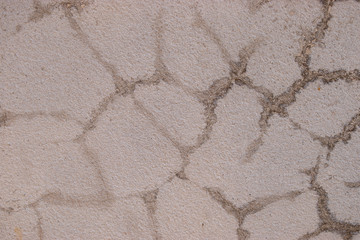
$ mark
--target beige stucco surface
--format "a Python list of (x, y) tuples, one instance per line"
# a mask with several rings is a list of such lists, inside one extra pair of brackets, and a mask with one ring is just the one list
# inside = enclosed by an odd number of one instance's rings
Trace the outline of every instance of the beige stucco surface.
[(161, 0), (157, 1), (121, 0), (0, 0), (0, 240), (161, 240), (293, 240), (355, 240), (360, 238), (360, 3), (356, 0), (293, 0), (185, 1)]

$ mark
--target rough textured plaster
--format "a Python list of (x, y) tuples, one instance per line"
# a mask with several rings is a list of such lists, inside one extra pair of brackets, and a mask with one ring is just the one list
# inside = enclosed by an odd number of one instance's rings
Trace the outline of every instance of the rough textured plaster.
[(171, 1), (23, 0), (19, 1), (1, 0), (0, 8), (0, 240), (94, 239), (275, 239), (360, 240), (360, 56), (360, 4), (358, 0), (311, 0)]

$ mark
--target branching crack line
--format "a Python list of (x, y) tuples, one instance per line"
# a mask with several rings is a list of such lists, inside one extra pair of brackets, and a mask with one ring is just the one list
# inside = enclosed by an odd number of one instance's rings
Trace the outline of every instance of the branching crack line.
[(356, 131), (357, 127), (360, 126), (360, 111), (352, 117), (350, 121), (343, 126), (343, 130), (339, 133), (336, 134), (332, 136), (324, 136), (326, 137), (316, 135), (316, 134), (308, 130), (302, 128), (300, 124), (295, 121), (296, 120), (290, 119), (290, 120), (294, 127), (303, 130), (308, 133), (313, 140), (318, 141), (320, 142), (322, 146), (326, 147), (328, 149), (327, 160), (331, 159), (330, 158), (330, 155), (337, 143), (342, 142), (346, 144), (351, 138), (351, 134)]
[(352, 117), (350, 121), (346, 124), (344, 125), (343, 130), (339, 133), (333, 136), (321, 137), (320, 136), (316, 137), (315, 138), (315, 139), (320, 141), (323, 145), (327, 146), (329, 150), (333, 150), (336, 144), (340, 141), (347, 143), (351, 138), (351, 133), (355, 131), (360, 124), (360, 110), (356, 115)]
[(323, 232), (334, 232), (340, 234), (344, 240), (348, 240), (352, 239), (353, 235), (354, 235), (360, 232), (360, 224), (354, 224), (340, 221), (336, 220), (334, 216), (331, 213), (328, 204), (329, 199), (327, 193), (323, 187), (317, 182), (317, 177), (319, 173), (319, 169), (321, 161), (318, 156), (317, 164), (312, 168), (303, 172), (309, 176), (310, 176), (310, 185), (309, 189), (316, 192), (318, 196), (318, 200), (317, 205), (318, 215), (320, 219), (320, 223), (318, 227), (314, 232), (308, 233), (298, 239), (301, 240), (306, 240), (316, 236)]
[(241, 207), (237, 207), (230, 201), (225, 198), (221, 190), (212, 188), (205, 188), (204, 190), (211, 196), (213, 200), (220, 204), (225, 211), (237, 219), (238, 223), (237, 235), (239, 240), (244, 240), (249, 238), (250, 233), (246, 230), (241, 227), (245, 219), (248, 215), (254, 214), (262, 210), (267, 206), (278, 201), (283, 200), (293, 200), (303, 192), (299, 191), (293, 191), (286, 193), (282, 195), (273, 195), (256, 199), (248, 203)]
[[(239, 86), (239, 79), (245, 79), (246, 68), (250, 57), (253, 53), (258, 45), (261, 41), (258, 39), (253, 42), (248, 46), (242, 49), (239, 54), (239, 62), (232, 61), (230, 54), (224, 46), (220, 38), (205, 21), (195, 6), (195, 19), (194, 26), (203, 29), (210, 40), (214, 42), (220, 51), (223, 59), (229, 66), (229, 76), (218, 79), (214, 81), (208, 90), (196, 93), (199, 100), (205, 107), (206, 125), (202, 134), (198, 136), (197, 143), (190, 149), (189, 154), (193, 153), (197, 149), (201, 147), (210, 137), (213, 127), (217, 121), (217, 117), (215, 111), (218, 100), (224, 98), (237, 80)], [(272, 96), (270, 91), (263, 87), (257, 87), (253, 86), (251, 89), (264, 95), (268, 96)], [(249, 158), (254, 153), (247, 153)], [(262, 140), (254, 141), (260, 144)], [(256, 149), (258, 147), (254, 145), (252, 149)], [(245, 84), (250, 85), (249, 81)]]
[[(209, 90), (199, 93), (199, 99), (205, 106), (205, 115), (207, 118), (204, 134), (199, 136), (199, 141), (195, 148), (196, 150), (209, 139), (213, 126), (217, 120), (215, 110), (218, 100), (224, 97), (231, 88), (234, 82), (240, 86), (244, 85), (248, 88), (262, 95), (264, 99), (259, 99), (260, 102), (263, 103), (273, 98), (273, 93), (264, 87), (254, 85), (246, 73), (248, 62), (251, 56), (262, 41), (260, 38), (253, 41), (247, 46), (240, 50), (239, 55), (239, 62), (233, 61), (232, 62), (230, 54), (227, 50), (219, 37), (203, 19), (199, 11), (195, 7), (195, 21), (194, 25), (204, 30), (209, 37), (216, 45), (220, 51), (223, 59), (229, 66), (230, 72), (230, 76), (217, 80), (210, 86)], [(245, 162), (249, 162), (255, 153), (263, 143), (262, 138), (266, 130), (266, 125), (262, 123), (261, 118), (259, 122), (261, 132), (260, 136), (257, 138), (249, 145), (245, 154)]]
[[(268, 120), (276, 113), (283, 117), (288, 117), (287, 107), (296, 101), (296, 95), (310, 83), (319, 80), (326, 84), (340, 80), (348, 82), (360, 81), (360, 71), (356, 69), (351, 71), (340, 70), (330, 71), (322, 69), (314, 71), (310, 69), (311, 53), (312, 47), (323, 40), (331, 17), (330, 12), (335, 0), (321, 0), (323, 16), (313, 31), (305, 34), (300, 53), (295, 59), (301, 71), (302, 78), (297, 80), (284, 92), (276, 96), (271, 91), (264, 87), (255, 85), (251, 79), (246, 75), (246, 70), (249, 59), (262, 40), (257, 39), (239, 52), (239, 62), (231, 60), (230, 54), (224, 46), (220, 38), (211, 28), (202, 17), (200, 12), (196, 8), (194, 26), (203, 29), (206, 34), (219, 48), (222, 58), (229, 66), (229, 75), (214, 81), (206, 91), (196, 91), (185, 85), (171, 74), (163, 60), (163, 27), (161, 22), (162, 12), (158, 14), (154, 28), (156, 35), (156, 47), (155, 72), (149, 79), (139, 79), (134, 82), (125, 81), (117, 71), (116, 66), (107, 61), (101, 53), (91, 42), (74, 17), (73, 8), (80, 12), (89, 1), (75, 0), (43, 5), (39, 1), (34, 0), (34, 13), (29, 17), (28, 22), (35, 22), (51, 14), (56, 7), (62, 7), (70, 26), (76, 33), (81, 42), (89, 49), (96, 60), (112, 77), (116, 90), (104, 98), (92, 112), (90, 120), (85, 123), (78, 122), (83, 128), (83, 133), (74, 140), (81, 145), (90, 162), (95, 168), (96, 173), (100, 180), (101, 189), (98, 194), (74, 197), (55, 192), (45, 194), (34, 202), (26, 206), (34, 209), (38, 218), (38, 237), (43, 240), (42, 218), (37, 208), (40, 201), (56, 205), (63, 205), (75, 207), (94, 205), (110, 205), (114, 203), (115, 199), (110, 188), (104, 179), (103, 172), (97, 156), (86, 145), (84, 138), (87, 132), (95, 128), (100, 116), (107, 110), (109, 105), (119, 96), (128, 96), (133, 98), (137, 110), (147, 118), (155, 128), (179, 150), (183, 161), (181, 170), (169, 178), (168, 182), (175, 176), (183, 180), (187, 180), (184, 170), (189, 163), (188, 157), (210, 139), (210, 135), (217, 120), (216, 109), (218, 101), (226, 96), (234, 84), (246, 87), (263, 96), (259, 100), (263, 108), (259, 122), (261, 133), (248, 147), (245, 157), (248, 161), (263, 143), (263, 138), (268, 126)], [(158, 122), (152, 113), (145, 108), (140, 101), (135, 100), (134, 93), (137, 86), (159, 84), (161, 80), (181, 89), (201, 102), (205, 109), (206, 125), (193, 146), (186, 146), (176, 141), (170, 134), (167, 129)], [(328, 197), (326, 191), (317, 181), (317, 176), (319, 172), (320, 157), (316, 166), (303, 172), (310, 176), (310, 190), (314, 191), (318, 196), (317, 208), (320, 222), (318, 229), (301, 237), (300, 239), (309, 239), (326, 231), (339, 233), (345, 239), (351, 239), (355, 234), (360, 232), (360, 225), (337, 221), (331, 213), (328, 207)], [(281, 200), (292, 200), (304, 192), (294, 191), (281, 195), (273, 195), (253, 200), (241, 207), (237, 207), (230, 201), (225, 198), (221, 190), (213, 188), (203, 188), (228, 214), (235, 217), (238, 222), (237, 234), (239, 239), (246, 239), (250, 236), (249, 232), (242, 228), (242, 224), (247, 216), (259, 212), (267, 206)], [(338, 142), (342, 141), (346, 143), (351, 137), (351, 133), (355, 131), (360, 124), (360, 111), (344, 126), (342, 132), (332, 136), (320, 137), (309, 132), (313, 138), (328, 148), (329, 152), (328, 156)], [(157, 239), (162, 239), (158, 229), (159, 224), (155, 216), (157, 205), (157, 199), (159, 188), (142, 193), (140, 197), (144, 201), (152, 230), (152, 238)], [(50, 116), (62, 120), (75, 120), (64, 112), (49, 112), (14, 113), (3, 110), (0, 114), (0, 127), (6, 126), (18, 118), (26, 118), (30, 119), (39, 116)], [(351, 188), (360, 188), (360, 182), (344, 182), (345, 186)], [(252, 6), (254, 11), (271, 0), (261, 0)], [(14, 209), (1, 207), (1, 211), (11, 213)], [(293, 122), (294, 126), (302, 127)]]
[(314, 72), (310, 71), (309, 65), (310, 63), (310, 57), (311, 49), (315, 44), (323, 39), (325, 35), (325, 31), (328, 27), (328, 23), (331, 17), (330, 10), (333, 4), (333, 0), (322, 0), (323, 10), (323, 17), (316, 27), (314, 31), (310, 33), (306, 34), (303, 40), (303, 45), (299, 56), (296, 57), (295, 60), (298, 64), (301, 70), (302, 79), (297, 80), (284, 92), (274, 97), (268, 94), (263, 103), (264, 109), (261, 116), (260, 123), (262, 126), (266, 126), (270, 117), (275, 113), (278, 113), (279, 115), (284, 117), (287, 116), (286, 107), (293, 103), (296, 99), (295, 95), (300, 91), (310, 82), (314, 81), (320, 77), (318, 74), (314, 74)]

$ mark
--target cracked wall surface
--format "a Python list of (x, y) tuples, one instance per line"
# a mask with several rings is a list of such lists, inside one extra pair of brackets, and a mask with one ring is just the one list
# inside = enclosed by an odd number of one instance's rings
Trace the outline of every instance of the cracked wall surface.
[(360, 2), (356, 0), (298, 0), (184, 1), (82, 0), (0, 0), (0, 240), (65, 240), (172, 239), (255, 240), (269, 239), (360, 240)]

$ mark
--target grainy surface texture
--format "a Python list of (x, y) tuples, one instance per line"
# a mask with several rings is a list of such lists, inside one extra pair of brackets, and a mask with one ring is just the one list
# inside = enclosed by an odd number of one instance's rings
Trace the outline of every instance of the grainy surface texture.
[(121, 0), (0, 0), (0, 240), (249, 240), (360, 240), (360, 3), (356, 0), (229, 0), (225, 1)]

